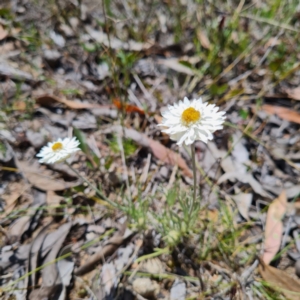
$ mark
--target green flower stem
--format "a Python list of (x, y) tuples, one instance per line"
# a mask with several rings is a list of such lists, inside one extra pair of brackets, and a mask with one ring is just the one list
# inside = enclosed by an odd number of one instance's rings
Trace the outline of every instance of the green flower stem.
[(192, 212), (196, 202), (197, 192), (197, 180), (196, 169), (195, 152), (195, 147), (194, 142), (191, 146), (192, 166), (193, 164), (193, 184), (194, 182), (193, 198), (192, 203), (190, 207), (190, 215)]
[(155, 249), (155, 252), (150, 254), (147, 254), (136, 259), (135, 262), (136, 263), (142, 262), (143, 261), (147, 259), (153, 258), (159, 256), (163, 254), (169, 254), (170, 252), (170, 250), (167, 246), (166, 248), (162, 248), (162, 249), (159, 248)]
[(116, 208), (117, 206), (117, 204), (116, 204), (106, 197), (97, 187), (92, 184), (85, 178), (75, 169), (67, 162), (66, 163), (71, 170), (80, 178), (88, 184), (103, 200), (107, 202), (112, 206)]

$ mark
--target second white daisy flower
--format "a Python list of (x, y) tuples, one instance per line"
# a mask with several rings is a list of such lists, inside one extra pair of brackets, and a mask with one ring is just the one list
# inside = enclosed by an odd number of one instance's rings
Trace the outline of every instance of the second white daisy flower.
[(166, 111), (162, 113), (163, 118), (162, 123), (157, 126), (167, 127), (161, 131), (168, 134), (172, 140), (176, 140), (178, 145), (182, 145), (184, 142), (187, 146), (193, 144), (196, 140), (200, 140), (206, 143), (214, 138), (212, 134), (217, 130), (222, 129), (225, 118), (225, 112), (218, 112), (219, 108), (212, 104), (203, 103), (201, 98), (190, 101), (186, 96), (183, 101), (179, 101), (179, 104), (169, 105)]
[(40, 158), (39, 161), (41, 163), (45, 163), (50, 164), (62, 162), (66, 160), (68, 158), (74, 153), (80, 150), (79, 146), (80, 142), (74, 137), (72, 139), (68, 138), (61, 139), (61, 138), (54, 142), (49, 142), (46, 147), (45, 145), (41, 150), (36, 156)]

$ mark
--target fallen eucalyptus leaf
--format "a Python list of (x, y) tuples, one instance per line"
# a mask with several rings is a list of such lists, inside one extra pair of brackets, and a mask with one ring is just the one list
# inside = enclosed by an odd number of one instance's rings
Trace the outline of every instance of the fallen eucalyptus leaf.
[(279, 249), (280, 249), (282, 233), (283, 233), (283, 228), (282, 219), (286, 212), (287, 208), (287, 199), (285, 191), (282, 192), (270, 205), (268, 209), (266, 222), (265, 231), (264, 251), (262, 259), (265, 264), (269, 264), (275, 256)]
[(250, 206), (252, 202), (253, 194), (241, 193), (238, 194), (231, 197), (235, 202), (240, 213), (246, 220), (249, 220), (249, 216), (248, 214)]
[(291, 277), (284, 271), (275, 268), (271, 266), (264, 263), (262, 259), (260, 259), (260, 262), (259, 271), (264, 280), (270, 284), (270, 288), (272, 288), (283, 293), (286, 297), (287, 299), (292, 300), (299, 300), (300, 298), (300, 281), (296, 280)]
[(262, 105), (262, 109), (269, 114), (276, 115), (280, 118), (288, 121), (300, 124), (300, 115), (299, 113), (295, 111), (281, 106), (277, 106), (265, 104), (266, 105)]
[[(69, 108), (72, 109), (84, 109), (99, 108), (104, 107), (98, 104), (93, 104), (89, 103), (79, 102), (74, 101), (48, 94), (43, 94), (45, 95), (41, 95), (36, 98), (36, 103), (46, 106), (50, 106), (54, 103), (56, 102), (64, 104)], [(106, 108), (109, 106), (103, 106)]]
[(18, 168), (23, 174), (24, 178), (26, 178), (30, 183), (31, 184), (37, 188), (43, 191), (58, 191), (65, 190), (70, 188), (81, 184), (81, 180), (79, 180), (75, 182), (65, 182), (63, 179), (59, 180), (54, 178), (45, 170), (36, 166), (29, 164), (29, 162), (25, 161), (18, 161), (15, 157), (15, 161)]

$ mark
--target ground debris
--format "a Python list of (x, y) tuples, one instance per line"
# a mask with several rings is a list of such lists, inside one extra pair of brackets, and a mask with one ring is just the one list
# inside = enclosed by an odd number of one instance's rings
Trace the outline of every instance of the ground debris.
[[(211, 299), (297, 299), (300, 251), (299, 230), (300, 162), (300, 104), (300, 67), (298, 54), (299, 9), (297, 0), (281, 5), (271, 1), (261, 4), (256, 1), (227, 2), (179, 1), (175, 4), (171, 1), (104, 1), (103, 5), (94, 0), (78, 1), (0, 1), (0, 294), (6, 299)], [(226, 123), (207, 144), (197, 141), (195, 145), (197, 190), (196, 209), (188, 209), (192, 200), (193, 172), (190, 147), (178, 147), (158, 126), (166, 107), (185, 97), (197, 100), (200, 96), (204, 103), (215, 104), (226, 113)], [(49, 165), (39, 163), (36, 154), (49, 142), (66, 137), (76, 137), (80, 142), (81, 149), (65, 163)]]

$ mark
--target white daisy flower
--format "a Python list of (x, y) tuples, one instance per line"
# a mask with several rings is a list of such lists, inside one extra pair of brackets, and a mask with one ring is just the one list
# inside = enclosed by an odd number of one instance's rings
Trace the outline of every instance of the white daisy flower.
[(183, 101), (179, 101), (179, 104), (169, 105), (167, 110), (162, 113), (163, 118), (162, 123), (157, 126), (166, 127), (162, 132), (167, 133), (171, 139), (177, 141), (178, 146), (184, 143), (187, 145), (193, 144), (196, 140), (200, 140), (206, 143), (214, 138), (212, 134), (217, 130), (222, 129), (222, 125), (226, 117), (224, 116), (225, 112), (218, 112), (219, 108), (214, 105), (203, 103), (201, 98), (192, 100), (190, 101), (186, 96)]
[(76, 152), (81, 149), (79, 148), (78, 147), (80, 143), (74, 136), (72, 139), (68, 138), (61, 139), (61, 138), (54, 142), (49, 142), (46, 147), (45, 145), (41, 150), (41, 151), (35, 156), (40, 157), (39, 162), (41, 163), (45, 163), (50, 164), (62, 162), (64, 161), (71, 156), (71, 154)]

